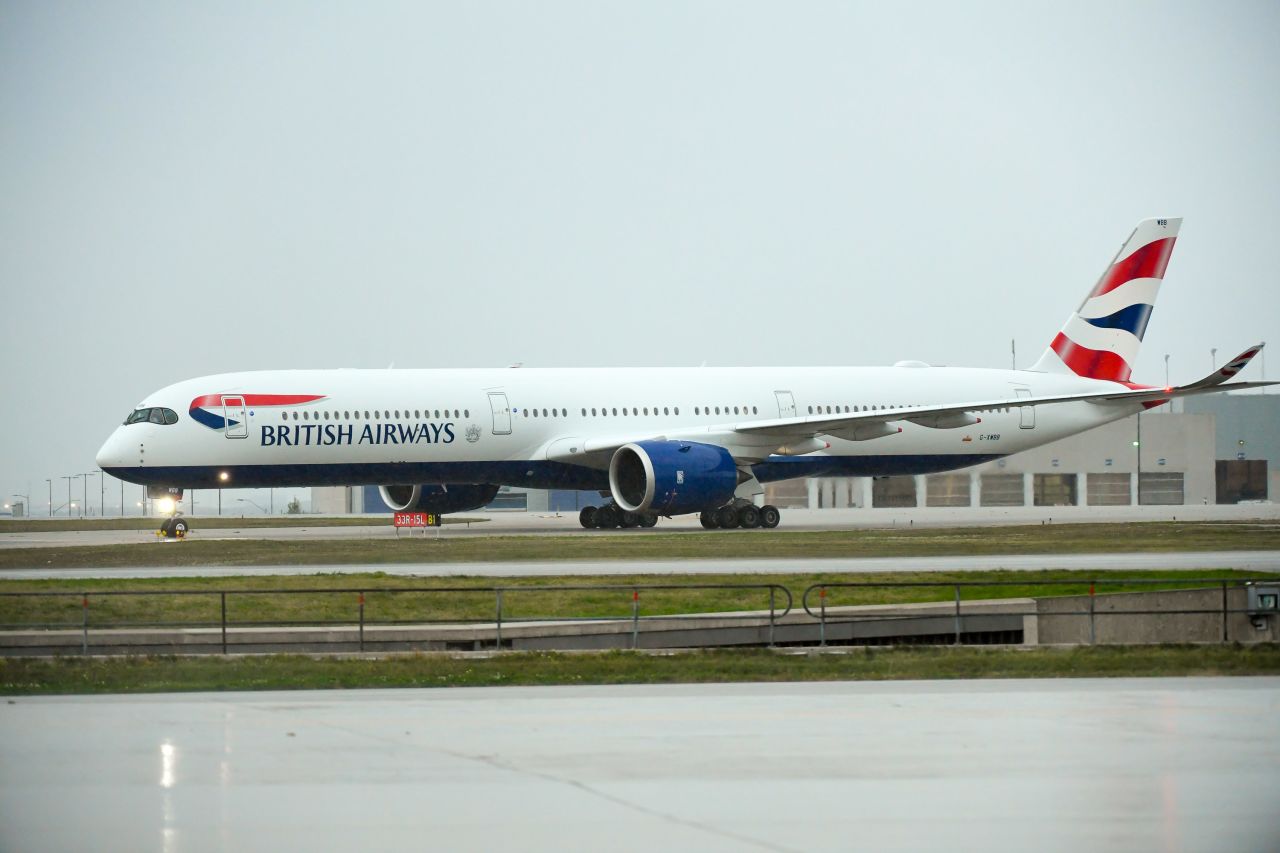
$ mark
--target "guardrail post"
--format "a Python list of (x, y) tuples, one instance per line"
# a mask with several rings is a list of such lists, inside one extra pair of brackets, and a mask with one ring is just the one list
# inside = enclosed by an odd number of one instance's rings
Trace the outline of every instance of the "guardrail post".
[(88, 593), (82, 593), (82, 654), (87, 656), (88, 650), (88, 610), (89, 606)]
[(954, 645), (961, 645), (961, 594), (960, 587), (958, 584), (954, 586), (955, 611), (954, 618)]
[(769, 635), (768, 645), (771, 649), (774, 645), (775, 617), (775, 606), (776, 588), (771, 585), (769, 589), (770, 595)]
[(1089, 610), (1088, 614), (1089, 626), (1089, 641), (1090, 645), (1094, 645), (1096, 641), (1095, 610), (1095, 585), (1096, 581), (1091, 581), (1089, 592)]
[(826, 647), (826, 602), (827, 592), (825, 586), (820, 588), (820, 647)]
[(1228, 642), (1229, 628), (1228, 620), (1229, 616), (1228, 611), (1228, 596), (1227, 581), (1224, 580), (1221, 585), (1222, 593), (1222, 641), (1224, 644)]
[(221, 652), (224, 656), (228, 653), (227, 638), (227, 593), (223, 590), (220, 594), (221, 614), (220, 624), (221, 634)]
[(359, 651), (364, 653), (365, 647), (365, 642), (364, 638), (365, 628), (365, 593), (361, 590), (358, 595), (359, 619)]
[(633, 588), (633, 612), (632, 617), (633, 621), (632, 644), (632, 650), (638, 649), (638, 629), (639, 607), (639, 591)]
[(502, 646), (502, 623), (503, 601), (503, 590), (497, 587), (496, 592), (496, 637), (495, 646), (497, 650), (501, 650)]

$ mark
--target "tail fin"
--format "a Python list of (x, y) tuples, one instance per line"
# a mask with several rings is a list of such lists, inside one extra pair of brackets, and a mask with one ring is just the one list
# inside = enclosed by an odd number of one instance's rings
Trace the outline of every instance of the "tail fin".
[(1133, 365), (1182, 221), (1178, 218), (1144, 220), (1140, 222), (1079, 308), (1072, 314), (1036, 364), (1029, 369), (1040, 372), (1067, 373), (1090, 378), (1121, 382), (1129, 381)]

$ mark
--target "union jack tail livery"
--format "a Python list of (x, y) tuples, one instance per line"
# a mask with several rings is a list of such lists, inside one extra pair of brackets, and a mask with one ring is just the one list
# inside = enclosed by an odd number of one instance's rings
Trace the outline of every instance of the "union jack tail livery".
[(1072, 373), (1083, 377), (1128, 383), (1181, 223), (1181, 218), (1160, 218), (1141, 221), (1081, 305), (1069, 318), (1031, 371), (1055, 373)]

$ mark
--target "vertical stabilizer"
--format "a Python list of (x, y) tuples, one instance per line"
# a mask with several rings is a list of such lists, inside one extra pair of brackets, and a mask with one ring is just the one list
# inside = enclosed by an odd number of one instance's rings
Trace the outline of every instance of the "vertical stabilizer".
[(1069, 373), (1085, 377), (1120, 382), (1128, 382), (1181, 224), (1181, 218), (1159, 218), (1140, 222), (1079, 308), (1073, 313), (1031, 370), (1040, 372)]

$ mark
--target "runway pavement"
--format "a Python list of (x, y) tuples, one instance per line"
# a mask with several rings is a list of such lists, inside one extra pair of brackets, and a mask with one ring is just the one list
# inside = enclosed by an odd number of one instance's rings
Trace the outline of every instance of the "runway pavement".
[(1273, 818), (1280, 791), (1280, 678), (1152, 679), (508, 688), (33, 698), (0, 700), (0, 849), (190, 850), (375, 849), (508, 850), (984, 850), (989, 851), (1280, 850), (1280, 824)]
[(466, 576), (489, 577), (539, 577), (569, 575), (588, 576), (757, 573), (762, 574), (822, 574), (908, 571), (941, 572), (964, 570), (987, 570), (1036, 571), (1046, 569), (1078, 569), (1106, 572), (1158, 570), (1229, 569), (1256, 572), (1280, 572), (1280, 551), (1220, 551), (1214, 552), (1076, 554), (807, 559), (726, 559), (504, 562), (325, 565), (221, 566), (47, 569), (38, 567), (0, 570), (0, 578), (9, 579), (192, 577), (222, 577), (278, 575), (381, 573), (399, 576), (445, 577)]
[[(779, 530), (795, 532), (829, 531), (852, 529), (1056, 524), (1061, 523), (1156, 521), (1225, 521), (1273, 523), (1280, 519), (1280, 503), (1234, 506), (942, 508), (892, 509), (786, 509)], [(456, 518), (476, 519), (473, 524), (447, 524), (438, 535), (450, 538), (521, 535), (645, 536), (652, 531), (583, 531), (577, 520), (577, 513), (501, 512), (464, 513)], [(397, 539), (389, 515), (369, 517), (369, 525), (253, 528), (215, 528), (202, 526), (203, 518), (193, 518), (191, 538), (201, 540), (240, 539), (302, 540), (325, 539)], [(155, 540), (154, 530), (108, 530), (62, 531), (52, 528), (23, 533), (0, 533), (0, 548), (58, 547), (139, 543)], [(660, 520), (655, 532), (702, 532), (696, 515)], [(399, 537), (424, 535), (423, 531), (399, 533)], [(752, 535), (760, 531), (735, 531), (730, 535)], [(429, 530), (424, 536), (433, 538), (438, 533)]]

